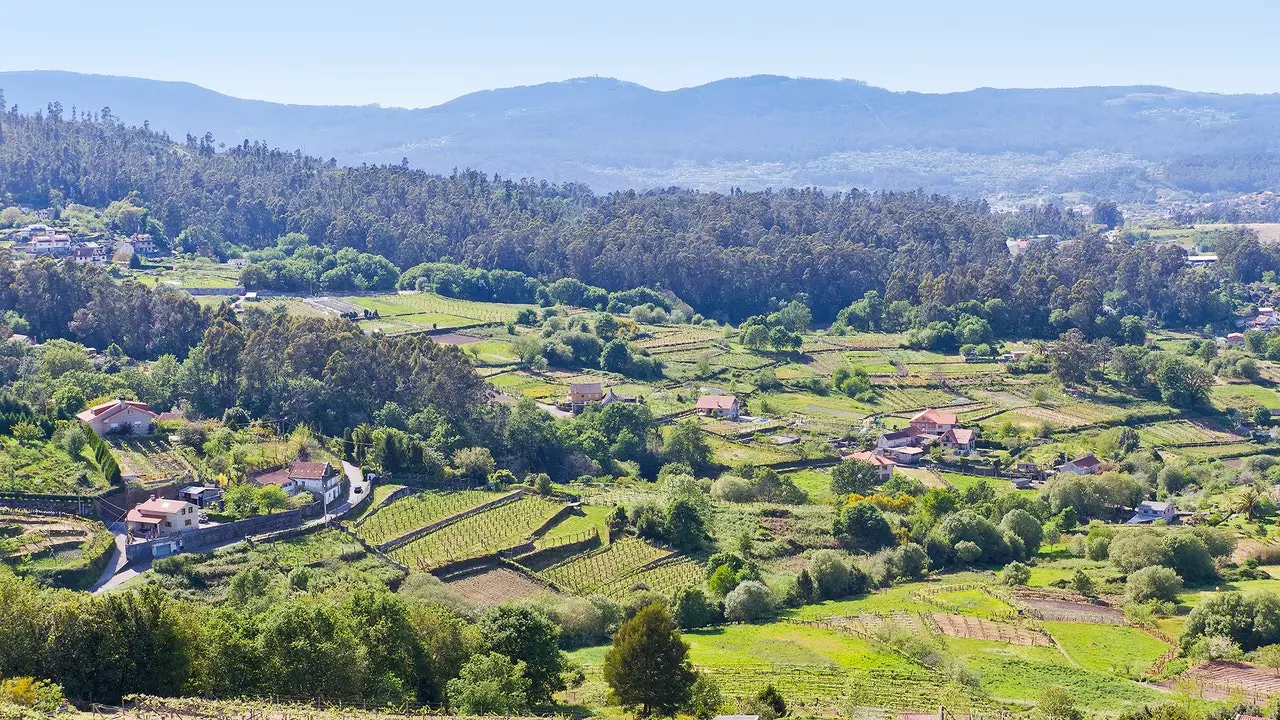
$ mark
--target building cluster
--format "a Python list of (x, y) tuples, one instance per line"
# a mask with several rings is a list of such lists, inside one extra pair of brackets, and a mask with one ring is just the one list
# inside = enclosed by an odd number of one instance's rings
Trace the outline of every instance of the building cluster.
[(635, 397), (619, 395), (612, 388), (606, 389), (598, 382), (591, 383), (571, 383), (568, 399), (557, 404), (558, 409), (578, 415), (588, 407), (594, 405), (604, 406), (615, 403), (636, 403), (641, 401)]
[[(1280, 329), (1280, 313), (1273, 307), (1259, 307), (1257, 316), (1248, 322), (1247, 327), (1269, 333)], [(1242, 333), (1234, 333), (1227, 337), (1227, 342), (1231, 343), (1232, 335), (1238, 335), (1240, 344), (1244, 343), (1244, 337)]]
[(295, 461), (282, 468), (249, 475), (247, 480), (261, 487), (272, 485), (279, 487), (291, 497), (304, 493), (309, 493), (315, 501), (329, 504), (338, 500), (342, 493), (343, 474), (330, 463), (313, 461)]
[(107, 234), (79, 235), (69, 228), (56, 228), (45, 223), (32, 223), (9, 234), (14, 241), (13, 250), (30, 258), (51, 257), (59, 259), (69, 258), (78, 263), (105, 265), (117, 258), (127, 258), (133, 255), (148, 257), (161, 254), (163, 250), (150, 234), (137, 233), (125, 238), (112, 239)]
[(909, 465), (916, 464), (926, 451), (934, 446), (966, 456), (976, 450), (976, 435), (972, 429), (959, 426), (956, 415), (932, 408), (921, 412), (909, 420), (907, 427), (899, 430), (883, 432), (878, 439), (874, 452), (899, 464)]

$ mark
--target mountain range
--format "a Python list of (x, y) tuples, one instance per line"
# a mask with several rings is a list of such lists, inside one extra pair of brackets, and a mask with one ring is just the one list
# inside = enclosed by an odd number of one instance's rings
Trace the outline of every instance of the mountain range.
[(611, 78), (585, 78), (472, 93), (434, 107), (419, 109), (292, 105), (235, 98), (187, 83), (49, 71), (0, 72), (0, 87), (8, 104), (24, 112), (44, 111), (56, 101), (66, 114), (104, 108), (128, 124), (147, 124), (176, 138), (210, 133), (220, 142), (260, 141), (349, 164), (401, 163), (436, 172), (468, 167), (509, 176), (585, 182), (597, 190), (681, 186), (716, 190), (808, 185), (830, 188), (922, 189), (970, 196), (1018, 198), (1082, 194), (1138, 202), (1173, 197), (1200, 199), (1278, 188), (1280, 179), (1280, 95), (1223, 95), (1149, 86), (977, 90), (943, 94), (891, 91), (857, 82), (765, 76), (726, 79), (691, 88), (663, 92)]

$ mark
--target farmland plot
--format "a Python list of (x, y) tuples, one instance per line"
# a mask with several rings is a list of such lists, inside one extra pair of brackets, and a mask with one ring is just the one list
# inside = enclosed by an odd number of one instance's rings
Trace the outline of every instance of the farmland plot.
[(481, 557), (520, 544), (558, 512), (563, 505), (543, 498), (526, 496), (514, 501), (458, 520), (391, 551), (389, 557), (408, 567), (423, 571), (429, 571), (448, 563)]
[(1006, 622), (997, 622), (973, 616), (945, 613), (934, 613), (930, 617), (938, 631), (949, 636), (993, 641), (1019, 645), (1042, 646), (1053, 646), (1053, 640), (1046, 634), (1018, 624)]
[(194, 477), (195, 472), (182, 456), (180, 449), (172, 446), (168, 439), (160, 436), (146, 436), (138, 438), (118, 438), (109, 440), (113, 454), (120, 466), (123, 475), (139, 477), (145, 483), (162, 481), (187, 475)]
[(477, 571), (455, 574), (442, 579), (450, 590), (480, 607), (527, 599), (551, 592), (549, 588), (524, 574), (508, 567), (500, 565), (494, 565)]
[(653, 567), (639, 571), (617, 579), (598, 588), (595, 592), (619, 599), (636, 590), (649, 590), (672, 596), (678, 590), (699, 585), (705, 577), (705, 571), (702, 565), (687, 558), (675, 558), (668, 562), (663, 562)]
[(1191, 669), (1180, 676), (1180, 680), (1189, 681), (1206, 697), (1220, 699), (1229, 699), (1235, 696), (1241, 695), (1255, 702), (1264, 703), (1271, 697), (1280, 694), (1280, 676), (1271, 670), (1247, 663), (1228, 660), (1213, 660)]
[(1216, 443), (1244, 442), (1245, 438), (1236, 434), (1221, 430), (1204, 421), (1173, 420), (1156, 423), (1138, 428), (1139, 436), (1149, 444), (1174, 446), (1201, 443), (1218, 442)]
[(399, 499), (378, 510), (354, 528), (355, 534), (370, 545), (378, 545), (500, 497), (500, 493), (477, 490), (465, 490), (450, 492), (423, 492)]
[(605, 547), (576, 556), (543, 571), (540, 575), (558, 586), (579, 594), (588, 594), (645, 566), (672, 555), (672, 551), (652, 545), (638, 538), (625, 537)]

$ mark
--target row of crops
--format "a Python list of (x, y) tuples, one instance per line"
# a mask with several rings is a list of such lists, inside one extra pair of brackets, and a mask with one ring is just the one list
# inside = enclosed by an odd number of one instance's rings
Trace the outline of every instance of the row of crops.
[(1175, 420), (1157, 423), (1139, 428), (1138, 432), (1141, 438), (1151, 444), (1164, 445), (1180, 445), (1211, 442), (1238, 442), (1242, 440), (1240, 436), (1201, 425), (1185, 420)]
[(669, 562), (664, 562), (654, 567), (619, 578), (596, 589), (599, 594), (619, 599), (635, 590), (646, 589), (667, 595), (671, 595), (681, 589), (694, 587), (700, 584), (706, 575), (702, 565), (687, 558), (680, 558)]
[(452, 562), (481, 557), (517, 545), (554, 516), (563, 506), (559, 503), (539, 497), (526, 496), (514, 501), (458, 520), (391, 551), (389, 557), (405, 566), (426, 572)]
[(465, 490), (450, 492), (427, 492), (415, 494), (395, 501), (374, 513), (353, 529), (359, 538), (372, 545), (379, 545), (497, 498), (500, 493), (477, 490)]
[(643, 540), (632, 537), (624, 537), (607, 546), (572, 558), (549, 568), (541, 573), (544, 578), (561, 587), (579, 594), (588, 594), (645, 566), (670, 555), (671, 551), (651, 545)]

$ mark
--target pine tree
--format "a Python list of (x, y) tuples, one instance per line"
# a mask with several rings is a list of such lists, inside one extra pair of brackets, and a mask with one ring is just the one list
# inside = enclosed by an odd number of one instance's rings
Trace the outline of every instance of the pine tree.
[(605, 656), (604, 678), (624, 707), (638, 708), (641, 716), (670, 715), (687, 704), (696, 675), (688, 659), (688, 644), (683, 641), (670, 614), (658, 603), (643, 609), (623, 625), (614, 636), (613, 645)]

